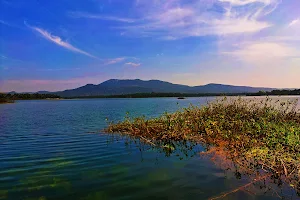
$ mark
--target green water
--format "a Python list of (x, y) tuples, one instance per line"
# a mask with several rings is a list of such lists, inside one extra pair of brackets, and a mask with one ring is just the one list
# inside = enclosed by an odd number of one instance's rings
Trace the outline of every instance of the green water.
[[(248, 183), (246, 178), (237, 179), (231, 172), (222, 170), (208, 159), (200, 156), (199, 152), (205, 150), (200, 146), (195, 146), (191, 151), (176, 151), (168, 156), (160, 149), (155, 149), (145, 145), (140, 145), (140, 140), (129, 140), (118, 136), (114, 137), (100, 132), (106, 125), (106, 119), (117, 121), (123, 119), (128, 112), (131, 116), (145, 115), (147, 117), (157, 116), (166, 111), (171, 112), (176, 110), (180, 107), (186, 107), (191, 103), (195, 105), (205, 104), (209, 100), (214, 98), (190, 98), (183, 100), (172, 98), (136, 99), (99, 99), (65, 100), (18, 101), (13, 104), (0, 104), (0, 199), (9, 199), (13, 200), (24, 199), (86, 200), (103, 199), (205, 199), (215, 197)], [(274, 191), (260, 185), (249, 188), (250, 191), (239, 191), (222, 199), (278, 199)], [(275, 187), (277, 193), (289, 199), (297, 199), (296, 194), (288, 187), (279, 188)]]

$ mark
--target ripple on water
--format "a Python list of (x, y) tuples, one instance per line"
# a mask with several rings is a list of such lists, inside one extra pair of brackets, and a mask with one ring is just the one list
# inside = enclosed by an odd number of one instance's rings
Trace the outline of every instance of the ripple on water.
[[(112, 140), (110, 136), (98, 132), (106, 126), (105, 118), (116, 121), (123, 119), (128, 111), (132, 116), (145, 115), (149, 117), (157, 116), (165, 111), (173, 112), (180, 107), (186, 107), (191, 103), (199, 105), (212, 98), (188, 98), (182, 102), (174, 98), (153, 99), (98, 99), (63, 101), (20, 101), (10, 105), (0, 105), (0, 199), (53, 199), (57, 200), (76, 199), (86, 200), (93, 199), (171, 199), (206, 199), (231, 190), (245, 183), (245, 181), (232, 178), (208, 161), (197, 156), (186, 158), (175, 154), (168, 157), (158, 150), (148, 147), (140, 151), (139, 145), (132, 142), (128, 144), (126, 140), (121, 138)], [(228, 197), (231, 199), (276, 199), (268, 194), (264, 196), (253, 196), (243, 192)]]

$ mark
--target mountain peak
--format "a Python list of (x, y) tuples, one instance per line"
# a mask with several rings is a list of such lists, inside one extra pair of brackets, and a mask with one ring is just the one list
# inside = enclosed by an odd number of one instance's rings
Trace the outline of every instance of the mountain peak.
[(120, 80), (118, 79), (111, 79), (107, 80), (101, 83), (112, 82), (116, 82)]

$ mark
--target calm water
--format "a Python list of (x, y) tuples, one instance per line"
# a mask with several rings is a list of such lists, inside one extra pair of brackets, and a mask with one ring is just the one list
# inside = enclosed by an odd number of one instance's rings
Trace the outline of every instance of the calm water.
[[(100, 99), (43, 101), (19, 101), (13, 104), (0, 104), (0, 199), (11, 199), (15, 200), (22, 199), (80, 199), (84, 200), (95, 199), (208, 199), (229, 191), (248, 182), (244, 179), (238, 180), (231, 174), (220, 169), (209, 160), (198, 155), (190, 156), (204, 149), (197, 147), (186, 156), (173, 154), (166, 158), (165, 153), (146, 147), (140, 152), (140, 145), (132, 142), (128, 143), (125, 139), (119, 138), (115, 139), (100, 132), (106, 125), (106, 118), (117, 121), (123, 119), (127, 112), (132, 116), (144, 115), (148, 117), (158, 116), (166, 111), (174, 111), (181, 107), (186, 107), (191, 103), (195, 105), (203, 104), (214, 98), (189, 98), (181, 101), (175, 98), (159, 98), (155, 99)], [(240, 191), (223, 199), (278, 199), (271, 191), (263, 192), (255, 190), (251, 192)], [(290, 190), (283, 190), (279, 193), (293, 195), (290, 199), (298, 199)]]

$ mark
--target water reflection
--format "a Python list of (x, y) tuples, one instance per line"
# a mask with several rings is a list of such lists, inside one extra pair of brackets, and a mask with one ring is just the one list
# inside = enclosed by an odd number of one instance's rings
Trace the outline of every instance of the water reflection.
[[(125, 199), (131, 200), (136, 199), (209, 199), (229, 192), (250, 182), (247, 175), (235, 173), (231, 170), (222, 169), (212, 162), (213, 154), (198, 154), (204, 151), (208, 148), (190, 143), (180, 144), (167, 142), (154, 146), (142, 139), (135, 139), (98, 133), (98, 130), (104, 129), (106, 125), (105, 117), (118, 121), (123, 119), (127, 111), (138, 116), (157, 117), (165, 111), (172, 112), (178, 110), (177, 99), (167, 98), (159, 99), (124, 99), (106, 100), (102, 99), (61, 101), (23, 101), (13, 104), (0, 106), (0, 153), (0, 199), (10, 200), (27, 199), (44, 200)], [(258, 182), (239, 191), (228, 195), (222, 199), (265, 200), (278, 199), (277, 195), (271, 190), (266, 189), (272, 185), (279, 195), (289, 199), (299, 199), (295, 191), (285, 185), (278, 187), (269, 181), (266, 187)], [(205, 103), (207, 98), (190, 98), (179, 102), (181, 107), (187, 107), (190, 103), (194, 104)], [(241, 178), (236, 179), (235, 175)]]
[[(264, 169), (261, 164), (252, 161), (238, 155), (232, 156), (230, 151), (212, 144), (204, 144), (200, 145), (200, 143), (184, 141), (183, 142), (173, 141), (156, 142), (150, 141), (144, 138), (138, 138), (138, 139), (128, 135), (120, 135), (110, 134), (110, 142), (118, 141), (122, 139), (126, 140), (126, 146), (129, 148), (135, 145), (139, 148), (141, 156), (141, 161), (143, 161), (143, 152), (153, 151), (160, 155), (162, 154), (166, 157), (175, 156), (180, 160), (196, 156), (199, 156), (206, 161), (210, 161), (216, 166), (223, 170), (224, 173), (219, 173), (219, 176), (224, 176), (229, 179), (234, 178), (238, 180), (243, 180), (246, 184), (236, 187), (235, 189), (224, 192), (210, 198), (211, 200), (218, 199), (235, 199), (230, 197), (238, 192), (242, 192), (251, 197), (266, 195), (266, 199), (270, 197), (282, 199), (300, 199), (300, 180), (286, 180), (285, 177), (271, 172)], [(156, 173), (153, 177), (156, 176), (163, 180), (165, 175)]]
[[(267, 174), (252, 165), (236, 162), (240, 159), (232, 159), (225, 151), (209, 146), (203, 146), (190, 142), (152, 142), (142, 138), (138, 139), (123, 135), (102, 135), (106, 138), (107, 148), (114, 148), (121, 145), (124, 147), (123, 151), (129, 153), (121, 155), (121, 161), (115, 156), (110, 156), (119, 163), (105, 166), (105, 155), (98, 159), (102, 162), (93, 161), (94, 165), (90, 166), (82, 161), (73, 161), (61, 155), (43, 160), (40, 164), (45, 167), (37, 169), (25, 174), (15, 169), (8, 170), (3, 173), (8, 177), (18, 176), (18, 180), (15, 185), (7, 190), (0, 190), (0, 199), (23, 199), (27, 200), (34, 199), (38, 200), (61, 199), (78, 199), (83, 200), (96, 199), (163, 199), (167, 198), (178, 199), (193, 199), (197, 197), (201, 199), (274, 199), (278, 198), (291, 199), (299, 199), (295, 191), (281, 179), (273, 175)], [(28, 170), (35, 166), (29, 163), (21, 168)], [(191, 158), (197, 158), (198, 164), (190, 163)], [(214, 163), (220, 170), (212, 168), (208, 163)], [(5, 188), (5, 182), (2, 182), (1, 188)], [(212, 184), (220, 184), (219, 188)], [(204, 170), (198, 174), (197, 170)], [(82, 168), (79, 164), (84, 164)]]

